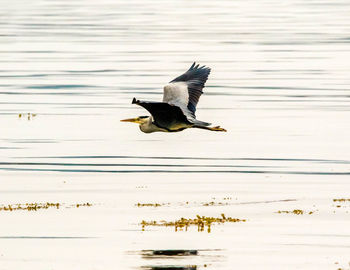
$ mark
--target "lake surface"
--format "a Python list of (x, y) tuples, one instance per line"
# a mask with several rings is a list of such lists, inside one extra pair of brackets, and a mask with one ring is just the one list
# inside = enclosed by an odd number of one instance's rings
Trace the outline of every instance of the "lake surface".
[[(161, 269), (350, 269), (350, 202), (333, 199), (350, 199), (350, 1), (279, 1), (275, 0), (253, 1), (64, 1), (15, 1), (2, 5), (0, 12), (0, 208), (9, 205), (31, 203), (61, 203), (60, 209), (0, 211), (0, 270), (29, 269), (42, 270)], [(144, 100), (161, 100), (164, 85), (187, 70), (194, 61), (210, 67), (212, 71), (197, 108), (197, 118), (224, 127), (229, 132), (220, 133), (194, 129), (172, 134), (143, 134), (135, 124), (123, 123), (118, 120), (149, 114), (141, 108), (130, 103), (133, 97)], [(233, 218), (246, 219), (246, 222), (213, 224), (210, 232), (198, 232), (196, 226), (175, 233), (174, 227), (147, 226), (142, 230), (141, 221), (168, 221), (199, 216), (219, 217), (222, 213)], [(196, 250), (196, 254), (177, 256), (155, 256), (152, 250)], [(71, 205), (89, 202), (93, 206), (75, 207)], [(301, 209), (305, 214), (281, 213)], [(137, 203), (161, 206), (137, 206)]]

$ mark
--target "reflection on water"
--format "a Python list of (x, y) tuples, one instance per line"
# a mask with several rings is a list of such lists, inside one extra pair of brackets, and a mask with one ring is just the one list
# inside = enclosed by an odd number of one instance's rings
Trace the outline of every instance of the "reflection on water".
[[(268, 269), (308, 269), (311, 260), (316, 269), (330, 269), (346, 248), (327, 228), (340, 231), (347, 218), (332, 210), (327, 202), (335, 197), (347, 197), (350, 157), (350, 92), (349, 1), (312, 0), (214, 1), (170, 1), (108, 0), (92, 1), (38, 0), (34, 1), (14, 1), (2, 5), (0, 12), (0, 176), (2, 188), (1, 204), (54, 201), (66, 202), (86, 201), (97, 202), (106, 207), (85, 212), (33, 213), (21, 216), (10, 213), (0, 215), (3, 236), (8, 244), (1, 254), (3, 269), (85, 269), (138, 268), (145, 264), (140, 258), (124, 258), (124, 250), (195, 250), (216, 247), (227, 249), (227, 265), (213, 263), (214, 269), (237, 268), (258, 269), (263, 265)], [(201, 130), (188, 130), (175, 134), (142, 134), (137, 127), (123, 124), (118, 120), (145, 114), (144, 110), (130, 104), (134, 95), (143, 100), (162, 100), (162, 86), (188, 69), (193, 61), (213, 68), (198, 106), (197, 115), (199, 119), (223, 126), (229, 131), (223, 135)], [(249, 217), (249, 224), (236, 228), (224, 226), (211, 238), (190, 234), (173, 236), (160, 230), (141, 232), (136, 224), (140, 220), (164, 218), (173, 220), (206, 210), (203, 215), (217, 216), (223, 213)], [(289, 209), (308, 209), (314, 205), (319, 211), (310, 217), (299, 217), (298, 223), (290, 223), (290, 217), (271, 217), (281, 203), (292, 205)], [(182, 264), (164, 261), (158, 265), (185, 265), (181, 266), (149, 266), (148, 269), (197, 269), (208, 262), (200, 256), (186, 256)], [(184, 209), (178, 202), (195, 201), (209, 201), (211, 197), (238, 197), (234, 203), (204, 208), (198, 204)], [(167, 209), (135, 209), (134, 205), (139, 201), (150, 203), (173, 200)], [(308, 240), (311, 224), (316, 235), (326, 235), (332, 249), (327, 249), (321, 237)], [(53, 253), (50, 242), (60, 239)], [(266, 254), (279, 256), (270, 262)], [(307, 251), (309, 255), (307, 265), (303, 259)], [(290, 262), (290, 253), (296, 259)]]
[(141, 269), (152, 270), (196, 270), (197, 268), (197, 266), (146, 266), (141, 268)]
[(159, 256), (185, 256), (198, 255), (198, 251), (196, 250), (144, 250), (143, 252), (142, 250), (142, 255), (146, 258), (155, 258)]

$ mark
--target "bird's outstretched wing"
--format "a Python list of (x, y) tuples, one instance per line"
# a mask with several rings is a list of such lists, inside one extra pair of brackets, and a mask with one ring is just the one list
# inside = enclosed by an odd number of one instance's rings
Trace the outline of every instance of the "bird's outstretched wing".
[(141, 101), (134, 98), (132, 103), (141, 106), (151, 113), (153, 118), (154, 122), (158, 127), (170, 130), (176, 127), (180, 124), (186, 123), (190, 124), (182, 111), (179, 107), (162, 102), (155, 102)]
[(202, 93), (202, 89), (203, 89), (210, 73), (211, 69), (207, 67), (203, 66), (199, 66), (199, 64), (193, 63), (189, 70), (180, 76), (176, 78), (164, 87), (163, 103), (164, 102), (180, 107), (183, 112), (190, 121), (195, 119), (195, 113), (197, 104)]

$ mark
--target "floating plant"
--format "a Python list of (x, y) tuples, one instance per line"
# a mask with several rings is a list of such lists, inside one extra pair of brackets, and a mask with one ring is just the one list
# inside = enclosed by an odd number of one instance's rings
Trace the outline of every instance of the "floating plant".
[[(217, 202), (213, 201), (207, 202), (191, 202), (185, 201), (187, 202), (182, 202), (176, 203), (181, 206), (192, 205), (211, 206), (226, 206), (231, 204), (227, 202)], [(140, 207), (158, 207), (163, 206), (170, 205), (170, 203), (142, 203), (138, 202), (135, 206)]]
[(199, 232), (200, 231), (204, 231), (206, 227), (208, 233), (212, 232), (211, 231), (211, 226), (214, 224), (218, 224), (238, 222), (246, 222), (246, 219), (242, 219), (227, 217), (223, 214), (220, 215), (222, 216), (218, 218), (214, 217), (210, 217), (202, 216), (197, 215), (197, 217), (193, 219), (182, 218), (178, 220), (174, 221), (165, 221), (163, 220), (158, 222), (156, 221), (144, 221), (144, 220), (139, 224), (142, 226), (142, 230), (144, 230), (146, 226), (157, 226), (174, 227), (176, 231), (185, 229), (187, 231), (190, 226), (197, 226)]
[(282, 213), (292, 214), (299, 215), (308, 214), (310, 215), (314, 213), (316, 211), (306, 211), (299, 209), (295, 209), (291, 211), (282, 211), (280, 210), (275, 213), (283, 214)]
[(166, 205), (170, 205), (170, 203), (165, 204), (167, 203), (138, 203), (136, 204), (135, 205), (135, 206), (140, 207), (158, 207)]
[(53, 203), (47, 202), (45, 203), (32, 203), (18, 204), (0, 205), (0, 211), (16, 211), (20, 210), (33, 211), (37, 211), (41, 209), (46, 209), (53, 208), (57, 209), (64, 208), (71, 208), (88, 207), (93, 205), (90, 203), (80, 203), (71, 205), (67, 205), (59, 203)]
[(19, 113), (18, 116), (20, 118), (26, 118), (27, 120), (31, 120), (35, 117), (36, 117), (37, 114), (33, 113)]
[(212, 201), (210, 202), (204, 202), (200, 204), (203, 206), (220, 206), (229, 205), (229, 203), (217, 202)]
[(333, 202), (350, 202), (350, 198), (341, 198), (339, 199), (333, 199)]

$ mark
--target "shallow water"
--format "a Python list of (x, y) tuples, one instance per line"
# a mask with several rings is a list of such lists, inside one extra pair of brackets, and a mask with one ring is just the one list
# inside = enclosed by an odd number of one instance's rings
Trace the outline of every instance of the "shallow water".
[[(93, 207), (74, 209), (50, 209), (31, 212), (16, 211), (10, 212), (0, 211), (0, 269), (34, 268), (39, 269), (130, 269), (175, 266), (192, 269), (273, 269), (348, 269), (350, 245), (350, 203), (332, 202), (336, 198), (350, 198), (350, 127), (350, 43), (350, 3), (346, 1), (198, 1), (39, 1), (30, 2), (17, 0), (2, 6), (0, 13), (0, 168), (1, 189), (0, 205), (32, 202), (93, 203)], [(162, 86), (185, 71), (194, 61), (209, 66), (212, 71), (197, 109), (198, 119), (220, 125), (229, 131), (224, 133), (189, 130), (173, 134), (142, 134), (136, 125), (118, 120), (148, 113), (130, 103), (133, 97), (145, 100), (161, 100)], [(211, 233), (199, 232), (194, 227), (185, 232), (174, 232), (174, 228), (147, 227), (144, 232), (139, 224), (142, 220), (175, 220), (182, 217), (194, 218), (196, 214), (217, 217), (222, 213), (237, 218), (247, 218), (247, 223), (213, 225)], [(167, 257), (145, 257), (142, 250), (197, 249), (198, 255)], [(310, 215), (276, 214), (280, 210), (294, 210), (315, 211)], [(162, 203), (162, 207), (136, 207), (136, 203)]]

